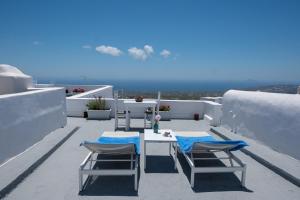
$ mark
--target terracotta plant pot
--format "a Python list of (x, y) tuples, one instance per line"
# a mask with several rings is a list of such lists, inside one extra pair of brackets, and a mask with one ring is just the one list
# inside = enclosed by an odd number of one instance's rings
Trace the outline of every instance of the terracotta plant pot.
[(135, 101), (138, 102), (143, 102), (143, 97), (141, 96), (139, 96), (135, 98)]

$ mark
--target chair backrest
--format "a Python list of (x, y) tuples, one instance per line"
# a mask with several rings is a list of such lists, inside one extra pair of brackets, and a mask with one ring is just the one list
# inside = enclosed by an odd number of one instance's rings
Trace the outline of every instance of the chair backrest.
[(100, 154), (117, 154), (115, 155), (122, 154), (136, 154), (136, 149), (134, 144), (104, 144), (88, 142), (86, 142), (82, 144), (82, 145), (92, 152)]

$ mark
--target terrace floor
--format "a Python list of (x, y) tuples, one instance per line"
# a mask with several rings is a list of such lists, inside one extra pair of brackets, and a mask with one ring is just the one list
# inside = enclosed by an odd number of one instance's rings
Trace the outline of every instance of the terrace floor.
[[(239, 179), (241, 174), (207, 174), (197, 175), (195, 179), (195, 189), (192, 189), (189, 182), (190, 168), (182, 155), (178, 154), (178, 170), (173, 170), (173, 161), (168, 155), (168, 145), (164, 144), (149, 144), (147, 150), (147, 154), (151, 154), (147, 160), (147, 171), (144, 171), (143, 162), (143, 156), (140, 159), (140, 172), (138, 192), (134, 192), (133, 187), (133, 177), (101, 177), (93, 179), (82, 193), (78, 195), (78, 172), (79, 166), (89, 152), (85, 148), (78, 145), (85, 140), (93, 140), (99, 137), (102, 132), (114, 129), (114, 120), (105, 121), (89, 120), (78, 118), (68, 118), (68, 126), (75, 125), (81, 128), (76, 132), (36, 169), (5, 197), (5, 199), (73, 199), (180, 199), (285, 199), (300, 199), (300, 189), (296, 186), (254, 160), (240, 151), (234, 152), (247, 166), (246, 188), (241, 188)], [(174, 120), (160, 123), (160, 127), (176, 130), (198, 130), (209, 131), (210, 127), (205, 121), (181, 120)], [(143, 125), (143, 120), (139, 119), (134, 119), (131, 124), (137, 127)], [(143, 153), (143, 148), (141, 147), (141, 156)], [(143, 139), (143, 132), (141, 136)]]

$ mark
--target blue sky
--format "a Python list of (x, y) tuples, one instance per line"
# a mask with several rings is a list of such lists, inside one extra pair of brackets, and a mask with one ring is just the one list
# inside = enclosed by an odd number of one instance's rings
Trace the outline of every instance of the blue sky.
[(117, 79), (127, 79), (131, 80), (140, 79), (154, 80), (158, 79), (187, 80), (248, 80), (281, 81), (300, 81), (300, 1), (276, 0), (241, 0), (172, 1), (126, 1), (76, 0), (70, 1), (42, 0), (36, 1), (0, 0), (0, 63), (10, 64), (18, 67), (26, 73), (32, 75), (36, 79), (49, 78), (79, 79), (83, 77), (102, 80)]

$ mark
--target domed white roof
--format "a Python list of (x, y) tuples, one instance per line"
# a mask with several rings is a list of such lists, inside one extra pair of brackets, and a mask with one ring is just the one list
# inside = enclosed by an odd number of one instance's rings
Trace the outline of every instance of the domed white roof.
[(27, 91), (28, 87), (32, 87), (32, 77), (25, 74), (17, 68), (13, 66), (5, 64), (0, 64), (0, 95), (3, 94), (7, 94), (21, 92)]
[(17, 77), (22, 77), (29, 78), (31, 77), (25, 74), (17, 68), (13, 66), (5, 64), (0, 64), (0, 76), (4, 76)]

